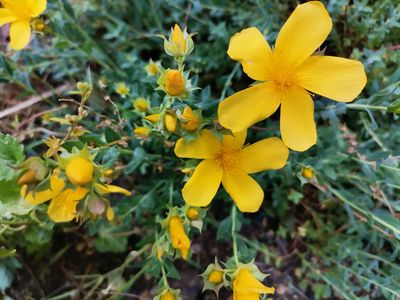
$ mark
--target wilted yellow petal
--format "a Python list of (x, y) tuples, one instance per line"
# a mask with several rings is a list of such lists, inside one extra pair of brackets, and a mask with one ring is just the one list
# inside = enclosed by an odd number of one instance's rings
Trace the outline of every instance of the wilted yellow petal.
[(282, 96), (280, 127), (283, 142), (291, 149), (298, 151), (305, 151), (316, 143), (317, 137), (316, 125), (314, 121), (314, 104), (312, 99), (308, 92), (301, 88), (296, 86), (293, 86), (285, 92)]
[(279, 169), (285, 166), (288, 158), (289, 152), (288, 148), (284, 144), (281, 139), (273, 137), (264, 139), (248, 146), (239, 151), (238, 155), (240, 163), (241, 168), (247, 173), (254, 173), (270, 169)]
[(197, 207), (206, 206), (211, 202), (217, 192), (221, 182), (223, 171), (217, 161), (213, 159), (206, 159), (201, 162), (196, 168), (193, 174), (186, 184), (182, 190), (182, 194), (184, 199), (189, 205)]
[(271, 49), (262, 33), (256, 27), (253, 27), (242, 30), (241, 32), (237, 33), (231, 38), (227, 54), (233, 59), (238, 61), (242, 64), (244, 72), (250, 77), (255, 80), (265, 81), (271, 78), (269, 71), (271, 53)]
[(260, 207), (262, 203), (264, 196), (264, 192), (256, 181), (246, 173), (239, 169), (234, 172), (224, 172), (222, 179), (222, 183), (225, 189), (229, 194), (232, 198), (241, 212), (256, 212)]
[(272, 294), (276, 291), (275, 290), (274, 288), (268, 287), (263, 284), (254, 277), (248, 269), (244, 268), (240, 270), (238, 274), (234, 280), (233, 286), (234, 290), (240, 293), (241, 294)]
[(57, 197), (53, 198), (48, 208), (48, 214), (50, 218), (55, 222), (68, 222), (74, 219), (76, 212), (76, 208), (78, 201), (85, 197), (88, 191), (89, 190), (79, 187), (75, 190), (68, 189), (64, 191), (59, 195)]
[(172, 243), (173, 248), (180, 250), (181, 254), (184, 259), (187, 259), (188, 253), (190, 249), (190, 240), (185, 231), (183, 224), (181, 220), (178, 216), (173, 216), (169, 221), (169, 231)]
[(258, 122), (265, 119), (274, 113), (278, 109), (280, 102), (279, 94), (276, 91), (274, 84), (271, 82), (266, 82), (268, 83), (259, 84), (241, 91), (227, 98), (219, 104), (218, 111), (218, 116), (220, 124), (224, 127), (236, 132), (246, 129)]
[(348, 102), (354, 100), (360, 93), (365, 86), (367, 80), (363, 65), (361, 62), (344, 58), (328, 56), (311, 56), (300, 65), (296, 71), (296, 84), (310, 91), (331, 99), (342, 102)]
[(299, 65), (315, 51), (325, 40), (331, 31), (332, 25), (332, 21), (323, 4), (318, 1), (311, 1), (297, 6), (280, 31), (276, 41), (274, 52), (274, 58), (277, 58), (281, 62), (293, 69)]
[(215, 158), (221, 150), (221, 144), (216, 136), (209, 130), (202, 130), (199, 134), (196, 139), (186, 143), (185, 139), (181, 138), (177, 141), (175, 148), (175, 152), (176, 156), (183, 158), (191, 158), (204, 159)]

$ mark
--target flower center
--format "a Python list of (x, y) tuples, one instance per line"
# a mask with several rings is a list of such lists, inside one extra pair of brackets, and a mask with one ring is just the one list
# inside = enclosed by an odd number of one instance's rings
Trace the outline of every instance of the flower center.
[(239, 167), (239, 160), (237, 154), (237, 152), (227, 148), (223, 147), (221, 151), (219, 153), (217, 160), (220, 166), (227, 172), (235, 172)]

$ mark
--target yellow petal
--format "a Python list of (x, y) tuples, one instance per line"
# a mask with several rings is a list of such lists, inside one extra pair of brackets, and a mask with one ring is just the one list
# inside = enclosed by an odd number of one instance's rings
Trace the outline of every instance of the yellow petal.
[(257, 142), (242, 149), (238, 154), (241, 168), (247, 173), (254, 173), (270, 169), (279, 169), (285, 166), (288, 158), (289, 152), (288, 148), (284, 144), (281, 139), (273, 137), (274, 138), (267, 138)]
[(331, 31), (332, 25), (332, 21), (323, 4), (318, 1), (311, 1), (297, 6), (282, 28), (277, 38), (274, 51), (274, 56), (285, 62), (285, 64), (293, 68), (299, 65), (315, 51), (325, 40)]
[(226, 172), (223, 174), (222, 183), (225, 189), (233, 199), (240, 211), (245, 212), (256, 212), (260, 207), (262, 203), (264, 196), (264, 192), (256, 181), (246, 173), (241, 170), (235, 170), (235, 172)]
[(221, 182), (223, 172), (216, 160), (212, 159), (208, 159), (202, 161), (195, 169), (194, 173), (189, 180), (185, 185), (182, 191), (183, 198), (189, 205), (197, 207), (202, 206), (207, 206), (211, 202), (218, 190), (219, 186)]
[(244, 294), (240, 293), (235, 290), (234, 289), (233, 296), (233, 300), (259, 300), (260, 298), (259, 294), (258, 293)]
[(196, 139), (189, 142), (186, 142), (182, 137), (177, 141), (174, 152), (175, 152), (176, 156), (183, 158), (191, 158), (204, 159), (215, 158), (218, 154), (221, 148), (221, 144), (216, 136), (209, 130), (202, 130)]
[(237, 132), (236, 132), (232, 135), (224, 135), (223, 138), (223, 147), (229, 148), (232, 151), (236, 151), (240, 149), (241, 149), (245, 142), (247, 135), (247, 130), (248, 129)]
[(363, 64), (358, 61), (338, 57), (326, 56), (310, 56), (304, 63), (300, 65), (296, 71), (296, 84), (310, 91), (331, 99), (342, 102), (348, 102), (354, 100), (360, 93), (365, 86), (367, 80)]
[(256, 27), (252, 27), (243, 30), (233, 36), (232, 35), (227, 53), (233, 60), (237, 60), (242, 64), (244, 72), (250, 77), (255, 80), (259, 80), (264, 81), (269, 79), (270, 77), (268, 70), (270, 65), (271, 49), (264, 36)]
[(277, 94), (273, 83), (267, 82), (243, 90), (227, 98), (219, 104), (218, 111), (218, 116), (220, 124), (224, 127), (236, 132), (246, 129), (258, 122), (265, 119), (274, 113), (278, 109), (280, 102), (279, 95)]
[(53, 174), (50, 178), (50, 187), (54, 195), (56, 195), (60, 193), (64, 188), (65, 184), (64, 180), (54, 175)]
[(27, 0), (28, 4), (30, 8), (30, 13), (31, 17), (36, 17), (42, 13), (43, 13), (46, 8), (47, 4), (47, 0)]
[(263, 284), (254, 277), (248, 269), (243, 268), (239, 272), (234, 281), (234, 289), (238, 292), (242, 294), (255, 294), (253, 293), (262, 294), (272, 294), (276, 291), (275, 290), (274, 288), (268, 287)]
[(281, 109), (280, 128), (283, 142), (291, 149), (297, 151), (304, 151), (306, 150), (316, 143), (317, 137), (316, 126), (314, 120), (314, 104), (312, 98), (306, 90), (296, 86), (292, 86), (282, 94), (282, 102)]
[(0, 8), (0, 26), (2, 26), (5, 24), (10, 23), (16, 20), (17, 18), (12, 12), (10, 9), (6, 8)]
[(96, 183), (95, 186), (101, 194), (118, 193), (125, 194), (123, 195), (129, 196), (133, 194), (129, 191), (121, 187), (115, 185), (103, 184), (105, 185)]
[(178, 44), (180, 49), (183, 53), (186, 49), (186, 41), (184, 37), (184, 35), (179, 25), (177, 24), (175, 24), (171, 37), (171, 41), (177, 43), (177, 46)]
[(33, 205), (37, 205), (45, 202), (48, 201), (53, 198), (54, 194), (50, 189), (48, 189), (43, 191), (42, 191), (34, 193), (35, 194), (30, 193), (26, 196), (25, 200), (29, 203)]
[(48, 208), (48, 214), (51, 220), (55, 222), (68, 222), (74, 219), (76, 212), (76, 208), (78, 201), (85, 197), (88, 191), (88, 190), (84, 188), (79, 187), (75, 190), (68, 189), (64, 191), (59, 195), (52, 200)]
[(29, 19), (28, 21), (24, 20), (22, 21), (16, 21), (11, 23), (10, 30), (10, 46), (12, 49), (19, 50), (25, 47), (29, 43), (31, 32)]

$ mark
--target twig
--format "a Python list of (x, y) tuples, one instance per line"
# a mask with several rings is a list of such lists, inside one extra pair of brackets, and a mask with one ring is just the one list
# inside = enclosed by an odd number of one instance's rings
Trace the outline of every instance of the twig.
[(41, 95), (32, 97), (25, 101), (7, 109), (0, 111), (0, 119), (1, 119), (9, 115), (10, 115), (14, 114), (35, 104), (50, 97), (55, 94), (59, 94), (61, 93), (70, 87), (70, 86), (69, 82), (59, 87), (52, 91), (48, 91), (44, 93)]

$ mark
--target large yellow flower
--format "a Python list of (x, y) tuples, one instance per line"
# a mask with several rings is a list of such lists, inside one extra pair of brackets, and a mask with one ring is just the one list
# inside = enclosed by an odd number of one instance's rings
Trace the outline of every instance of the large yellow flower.
[(250, 271), (245, 268), (239, 269), (239, 271), (233, 282), (233, 300), (259, 300), (259, 294), (273, 294), (275, 291), (275, 289), (264, 285), (254, 277)]
[(249, 174), (255, 173), (269, 169), (280, 169), (285, 165), (288, 158), (288, 149), (279, 138), (267, 138), (245, 147), (243, 147), (246, 137), (246, 131), (236, 132), (234, 136), (228, 135), (224, 135), (221, 141), (209, 130), (202, 130), (198, 138), (188, 143), (182, 138), (178, 140), (174, 150), (177, 157), (203, 159), (196, 168), (193, 174), (182, 190), (183, 198), (190, 206), (207, 206), (216, 194), (221, 182), (226, 190), (234, 200), (239, 209), (243, 212), (254, 212), (258, 210), (262, 203), (265, 194), (259, 185)]
[(239, 92), (229, 97), (220, 103), (218, 110), (219, 120), (222, 126), (230, 129), (234, 132), (240, 131), (270, 116), (281, 106), (280, 128), (283, 141), (290, 148), (297, 151), (304, 151), (316, 143), (317, 136), (314, 118), (314, 104), (309, 91), (340, 102), (349, 102), (359, 95), (366, 83), (366, 77), (363, 65), (360, 62), (339, 57), (312, 55), (328, 36), (332, 26), (332, 21), (323, 4), (317, 1), (310, 1), (297, 7), (284, 25), (279, 34), (273, 52), (260, 31), (254, 27), (243, 30), (232, 37), (229, 45), (228, 54), (231, 58), (240, 62), (245, 73), (254, 80), (261, 81), (261, 83)]
[(12, 49), (19, 50), (25, 47), (29, 42), (31, 34), (31, 27), (30, 23), (31, 19), (40, 15), (46, 8), (47, 0), (0, 0), (0, 4), (2, 4), (2, 8), (0, 8), (0, 26), (3, 26), (4, 24), (11, 23), (10, 28), (10, 46)]

